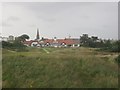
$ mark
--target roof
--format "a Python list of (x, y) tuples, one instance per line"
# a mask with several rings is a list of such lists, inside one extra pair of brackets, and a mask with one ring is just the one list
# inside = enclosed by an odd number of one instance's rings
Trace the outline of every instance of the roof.
[(56, 41), (53, 39), (48, 39), (43, 41), (45, 42), (43, 43), (48, 43), (52, 44), (53, 43), (57, 43), (61, 44), (64, 43), (68, 45), (71, 44), (78, 44), (79, 42), (79, 38), (78, 40), (68, 39), (57, 39)]
[(38, 42), (37, 40), (26, 41), (22, 43), (29, 45), (30, 45), (34, 42), (37, 42), (41, 44), (47, 44), (45, 43), (55, 44), (53, 43), (60, 44), (65, 43), (66, 45), (79, 44), (79, 39), (55, 39), (57, 40), (51, 39), (50, 39), (41, 40), (44, 42), (40, 42), (42, 41)]
[(24, 41), (23, 44), (31, 45), (33, 42), (39, 42), (35, 40), (31, 40), (29, 41)]

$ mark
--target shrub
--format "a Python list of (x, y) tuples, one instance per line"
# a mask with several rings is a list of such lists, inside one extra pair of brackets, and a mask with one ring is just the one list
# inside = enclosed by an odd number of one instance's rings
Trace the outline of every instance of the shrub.
[(13, 43), (2, 41), (2, 48), (5, 48), (10, 50), (19, 51), (27, 51), (26, 48), (27, 47), (20, 42), (14, 41)]
[(119, 64), (120, 64), (120, 54), (116, 59), (115, 57), (115, 61)]

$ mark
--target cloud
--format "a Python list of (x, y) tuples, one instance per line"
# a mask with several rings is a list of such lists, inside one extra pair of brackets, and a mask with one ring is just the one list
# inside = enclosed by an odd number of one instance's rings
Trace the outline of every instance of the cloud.
[[(117, 37), (117, 26), (118, 21), (117, 15), (118, 9), (117, 11), (118, 6), (117, 8), (118, 3), (104, 3), (106, 2), (100, 3), (94, 3), (96, 2), (90, 3), (86, 3), (82, 2), (78, 3), (63, 2), (59, 3), (49, 3), (51, 2), (46, 3), (40, 2), (41, 3), (35, 2), (37, 3), (33, 2), (29, 3), (25, 2), (27, 3), (8, 3), (5, 5), (3, 5), (3, 21), (7, 21), (3, 23), (4, 26), (8, 26), (12, 25), (12, 27), (9, 27), (3, 30), (5, 35), (9, 35), (9, 33), (13, 33), (11, 34), (16, 35), (23, 33), (27, 33), (31, 35), (33, 39), (36, 34), (36, 28), (39, 28), (42, 36), (46, 36), (50, 38), (56, 36), (60, 38), (66, 37), (66, 35), (70, 35), (69, 34), (74, 37), (79, 37), (83, 33), (87, 33), (90, 35), (95, 35), (99, 36), (103, 38), (112, 38), (116, 39)], [(11, 32), (8, 32), (8, 28), (9, 30)]]
[(21, 19), (15, 16), (11, 16), (7, 18), (7, 21), (19, 21)]
[(2, 22), (1, 24), (0, 22), (0, 26), (5, 27), (11, 27), (12, 25), (6, 22)]
[(52, 17), (40, 16), (38, 16), (38, 20), (39, 19), (46, 22), (52, 22), (56, 21), (56, 19)]
[(21, 19), (15, 16), (11, 16), (9, 17), (5, 20), (2, 20), (2, 23), (0, 23), (0, 26), (5, 27), (9, 27), (13, 26), (12, 22), (14, 22), (15, 20), (15, 22), (20, 20)]
[(37, 26), (33, 24), (29, 24), (28, 27), (35, 27)]

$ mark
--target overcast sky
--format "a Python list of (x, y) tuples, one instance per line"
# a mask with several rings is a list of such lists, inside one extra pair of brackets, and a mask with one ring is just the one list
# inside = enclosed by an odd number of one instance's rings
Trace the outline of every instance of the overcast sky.
[(112, 39), (118, 39), (118, 3), (116, 2), (55, 2), (37, 2), (39, 3), (33, 2), (23, 2), (9, 3), (7, 2), (2, 4), (2, 23), (0, 23), (0, 27), (2, 27), (2, 36), (7, 36), (11, 35), (15, 36), (19, 36), (23, 34), (28, 34), (30, 37), (30, 39), (35, 39), (36, 37), (36, 32), (37, 28), (39, 28), (40, 34), (41, 37), (52, 38), (56, 36), (58, 38), (64, 38), (69, 36), (69, 35), (74, 38), (78, 38), (83, 34), (87, 34), (90, 36), (95, 35), (93, 36), (98, 36), (99, 38)]

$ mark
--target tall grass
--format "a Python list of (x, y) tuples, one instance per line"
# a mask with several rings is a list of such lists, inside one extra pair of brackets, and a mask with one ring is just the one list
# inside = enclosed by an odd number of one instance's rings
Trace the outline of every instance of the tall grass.
[(113, 57), (116, 54), (112, 53), (104, 52), (104, 54), (93, 49), (83, 48), (45, 48), (51, 52), (48, 54), (41, 48), (35, 49), (37, 48), (33, 48), (28, 50), (30, 51), (28, 52), (12, 52), (5, 50), (3, 54), (2, 64), (3, 66), (3, 87), (8, 88), (6, 87), (23, 88), (35, 88), (33, 87), (42, 88), (91, 88), (111, 88), (118, 87), (118, 68), (117, 63), (113, 62), (115, 61)]

